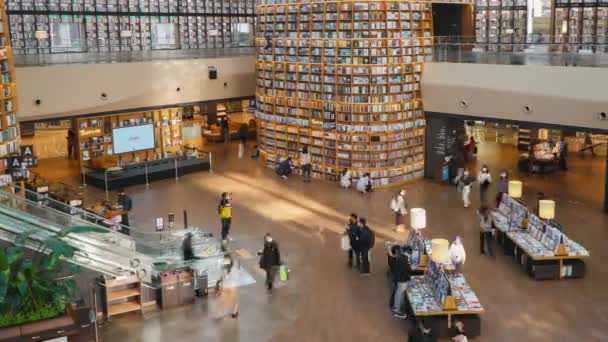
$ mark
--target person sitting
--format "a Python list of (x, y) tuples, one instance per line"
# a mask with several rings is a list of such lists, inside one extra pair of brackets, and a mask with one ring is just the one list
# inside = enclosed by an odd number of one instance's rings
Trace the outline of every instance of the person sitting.
[(255, 151), (251, 154), (251, 158), (253, 159), (255, 159), (259, 158), (260, 154), (259, 147), (258, 149), (258, 145), (254, 145), (253, 150)]
[(373, 190), (372, 185), (371, 178), (369, 173), (364, 173), (359, 179), (357, 183), (357, 191), (361, 192), (362, 193), (367, 193), (372, 191)]
[(285, 159), (279, 163), (277, 168), (276, 171), (279, 176), (284, 179), (288, 179), (287, 178), (292, 172), (292, 161), (291, 157), (287, 157), (289, 158)]
[(340, 173), (340, 183), (341, 187), (345, 188), (349, 188), (351, 185), (351, 177), (352, 175), (350, 171), (346, 169), (343, 169)]

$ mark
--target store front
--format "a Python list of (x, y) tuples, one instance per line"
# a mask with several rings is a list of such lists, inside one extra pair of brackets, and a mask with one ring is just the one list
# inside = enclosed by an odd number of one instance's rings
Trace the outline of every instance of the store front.
[[(570, 200), (583, 203), (594, 203), (608, 210), (608, 162), (607, 157), (608, 135), (602, 132), (586, 131), (579, 128), (561, 127), (519, 122), (491, 121), (475, 121), (475, 117), (466, 120), (454, 115), (426, 112), (427, 124), (425, 167), (425, 177), (447, 182), (455, 178), (460, 168), (468, 167), (474, 175), (485, 164), (489, 166), (495, 178), (500, 170), (506, 170), (515, 177), (522, 179), (530, 184), (530, 192), (557, 193), (561, 189), (570, 190), (573, 195)], [(560, 158), (562, 139), (567, 145), (567, 151), (564, 158)], [(596, 189), (607, 189), (602, 192)]]

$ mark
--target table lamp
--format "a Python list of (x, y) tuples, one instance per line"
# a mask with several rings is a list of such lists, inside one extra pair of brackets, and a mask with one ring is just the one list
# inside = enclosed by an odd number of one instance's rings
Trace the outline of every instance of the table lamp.
[[(419, 231), (426, 228), (426, 210), (422, 208), (412, 208), (410, 211), (410, 226), (415, 230), (410, 234), (421, 234)], [(419, 267), (426, 267), (428, 264), (428, 255), (425, 248), (421, 253), (419, 261)]]
[(35, 38), (38, 39), (48, 39), (49, 37), (49, 35), (47, 31), (42, 30), (38, 30), (36, 31), (35, 32)]
[(522, 192), (523, 184), (521, 181), (513, 180), (509, 181), (508, 188), (508, 194), (513, 198), (521, 198), (522, 196)]
[(540, 218), (547, 220), (551, 220), (555, 218), (555, 201), (551, 200), (539, 200), (539, 214)]
[(449, 261), (449, 241), (445, 239), (433, 239), (431, 242), (431, 257), (432, 261), (438, 264), (442, 264)]
[(426, 210), (422, 208), (412, 208), (410, 211), (410, 225), (412, 228), (417, 230), (426, 228)]

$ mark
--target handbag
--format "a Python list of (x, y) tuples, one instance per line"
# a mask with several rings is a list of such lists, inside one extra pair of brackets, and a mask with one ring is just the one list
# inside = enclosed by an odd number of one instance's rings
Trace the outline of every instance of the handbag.
[(279, 277), (280, 281), (285, 282), (289, 280), (289, 273), (290, 271), (287, 266), (283, 264), (279, 268)]
[(349, 236), (347, 235), (343, 235), (341, 238), (340, 242), (341, 250), (343, 251), (347, 251), (351, 249), (350, 240)]

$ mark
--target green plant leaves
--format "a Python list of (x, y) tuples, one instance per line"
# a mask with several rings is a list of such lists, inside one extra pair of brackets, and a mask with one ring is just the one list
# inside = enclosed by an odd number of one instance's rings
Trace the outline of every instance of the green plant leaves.
[(7, 257), (6, 253), (4, 249), (0, 249), (0, 272), (5, 270), (8, 269), (8, 265), (9, 266)]
[(9, 280), (8, 271), (5, 271), (0, 273), (0, 303), (4, 303), (6, 295), (8, 290), (8, 282)]
[(13, 246), (6, 249), (6, 256), (7, 262), (9, 266), (15, 263), (20, 259), (21, 259), (23, 255), (23, 251), (21, 247), (17, 247)]
[(77, 233), (107, 233), (108, 231), (107, 229), (99, 227), (91, 226), (71, 226), (73, 227), (68, 227), (62, 230), (60, 234), (61, 237), (67, 236), (68, 234)]
[(44, 243), (55, 253), (66, 258), (71, 258), (74, 253), (74, 248), (67, 243), (61, 239), (56, 237), (49, 237)]
[(78, 265), (70, 263), (66, 263), (65, 266), (66, 269), (72, 273), (78, 273), (81, 271), (81, 267)]

